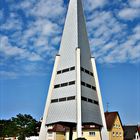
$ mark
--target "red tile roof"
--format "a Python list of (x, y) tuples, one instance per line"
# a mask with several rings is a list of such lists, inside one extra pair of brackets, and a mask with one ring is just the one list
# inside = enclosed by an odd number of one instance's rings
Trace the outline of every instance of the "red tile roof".
[[(63, 125), (58, 124), (54, 124), (52, 127), (48, 128), (48, 131), (51, 132), (65, 132), (70, 129), (68, 128), (70, 127), (67, 127)], [(84, 130), (91, 129), (100, 129), (100, 126), (96, 125), (85, 125), (81, 128)], [(73, 131), (74, 130), (77, 128), (73, 127)]]
[[(119, 120), (120, 118), (118, 112), (105, 112), (105, 117), (108, 131), (109, 130), (112, 128), (114, 123), (117, 116), (118, 114)], [(120, 120), (120, 121), (121, 121), (122, 120)]]
[(62, 125), (56, 124), (54, 125), (53, 125), (51, 129), (48, 129), (49, 132), (66, 132), (66, 128), (67, 129), (69, 128)]
[(138, 131), (140, 135), (140, 126), (138, 126)]

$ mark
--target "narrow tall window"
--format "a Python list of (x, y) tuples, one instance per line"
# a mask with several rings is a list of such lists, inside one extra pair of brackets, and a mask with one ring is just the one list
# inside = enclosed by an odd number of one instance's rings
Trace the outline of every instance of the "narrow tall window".
[(115, 137), (115, 132), (112, 133), (113, 137)]
[(97, 134), (93, 131), (91, 131), (90, 133), (89, 131), (89, 136), (95, 136)]

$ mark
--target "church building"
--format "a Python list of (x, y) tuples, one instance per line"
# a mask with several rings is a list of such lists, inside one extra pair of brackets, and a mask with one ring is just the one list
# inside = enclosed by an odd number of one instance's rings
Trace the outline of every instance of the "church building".
[[(82, 138), (83, 136), (88, 137), (88, 140), (93, 139), (97, 136), (99, 140), (108, 140), (107, 129), (104, 112), (101, 93), (100, 94), (100, 90), (97, 72), (96, 67), (95, 58), (91, 56), (89, 42), (86, 27), (84, 14), (81, 0), (70, 0), (65, 23), (59, 51), (57, 56), (56, 56), (53, 70), (49, 88), (48, 95), (44, 112), (43, 119), (41, 127), (39, 136), (39, 140), (51, 140), (50, 135), (55, 133), (50, 132), (50, 128), (56, 129), (60, 127), (64, 127), (64, 133), (66, 140), (73, 140), (77, 138)], [(57, 135), (59, 140), (62, 135)], [(60, 134), (59, 130), (57, 133)]]

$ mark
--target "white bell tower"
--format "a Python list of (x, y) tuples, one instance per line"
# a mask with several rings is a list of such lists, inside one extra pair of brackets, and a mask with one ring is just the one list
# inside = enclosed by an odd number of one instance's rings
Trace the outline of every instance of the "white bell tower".
[[(87, 124), (93, 124), (98, 125), (102, 127), (101, 133), (102, 137), (102, 140), (108, 140), (107, 131), (102, 101), (98, 79), (95, 61), (95, 58), (91, 57), (89, 43), (87, 35), (85, 20), (81, 0), (70, 0), (69, 6), (66, 19), (59, 51), (58, 55), (56, 57), (53, 70), (47, 99), (42, 123), (39, 138), (39, 140), (47, 140), (47, 125), (60, 124), (65, 125), (70, 127), (75, 126), (77, 131), (77, 137), (82, 137), (82, 125)], [(72, 139), (71, 137), (68, 139)]]

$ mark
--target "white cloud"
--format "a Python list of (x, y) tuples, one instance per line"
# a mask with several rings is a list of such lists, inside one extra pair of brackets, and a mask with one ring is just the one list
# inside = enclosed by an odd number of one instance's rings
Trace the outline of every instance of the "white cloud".
[[(16, 46), (26, 49), (27, 51), (34, 50), (41, 55), (44, 55), (44, 52), (47, 51), (46, 56), (48, 52), (50, 59), (52, 59), (51, 57), (54, 57), (55, 51), (56, 53), (55, 47), (59, 42), (60, 34), (62, 31), (62, 27), (57, 24), (62, 24), (64, 20), (64, 16), (63, 15), (65, 14), (66, 8), (64, 5), (64, 1), (62, 0), (58, 0), (57, 2), (50, 0), (42, 0), (38, 1), (32, 0), (30, 1), (27, 0), (19, 2), (18, 5), (14, 4), (11, 4), (15, 2), (10, 2), (10, 7), (9, 7), (11, 11), (18, 10), (23, 10), (23, 11), (26, 16), (26, 17), (30, 18), (30, 16), (34, 18), (33, 22), (29, 20), (26, 28), (23, 28), (23, 25), (22, 27), (20, 22), (19, 26), (20, 25), (18, 29), (17, 20), (21, 19), (21, 17), (17, 18), (13, 16), (12, 18), (7, 19), (7, 22), (3, 25), (3, 29), (5, 30), (9, 30), (13, 29), (17, 30), (13, 34), (9, 36), (9, 40), (13, 40), (11, 41), (14, 42)], [(54, 39), (54, 41), (51, 40)], [(12, 16), (12, 11), (11, 14)], [(53, 20), (56, 19), (58, 20)], [(22, 57), (23, 59), (23, 54)], [(50, 57), (51, 54), (52, 56)]]
[(140, 9), (129, 8), (125, 8), (121, 10), (118, 15), (119, 15), (120, 18), (127, 20), (133, 20), (135, 18), (139, 17), (140, 13)]
[(117, 44), (117, 42), (111, 42), (107, 43), (107, 44), (103, 46), (101, 52), (103, 53), (107, 53), (105, 52), (112, 50), (110, 49), (114, 49), (114, 48)]
[(13, 72), (5, 71), (0, 71), (0, 77), (4, 77), (5, 79), (8, 78), (14, 79), (18, 77), (17, 73)]
[(53, 17), (58, 18), (60, 18), (58, 17), (63, 15), (61, 14), (64, 14), (65, 9), (63, 0), (57, 0), (57, 2), (52, 0), (46, 0), (48, 1), (44, 0), (42, 0), (38, 2), (34, 7), (29, 14), (36, 15), (34, 16), (40, 17), (55, 18)]
[[(114, 44), (110, 51), (107, 55), (103, 55), (103, 53), (101, 53), (100, 57), (102, 57), (101, 62), (112, 63), (117, 63), (115, 62), (121, 63), (129, 61), (128, 62), (136, 63), (140, 62), (140, 38), (139, 33), (140, 27), (139, 25), (137, 26), (133, 29), (133, 34), (127, 36), (126, 40), (122, 43), (118, 45), (118, 43)], [(104, 50), (104, 45), (103, 48), (101, 51)], [(139, 39), (138, 37), (139, 35)]]
[(22, 28), (22, 26), (21, 28), (22, 24), (17, 14), (11, 12), (8, 18), (7, 18), (5, 23), (2, 23), (0, 28), (2, 29), (0, 30), (7, 30), (5, 31), (10, 30), (21, 30)]
[(16, 57), (16, 59), (26, 59), (30, 61), (38, 61), (43, 59), (38, 55), (34, 53), (31, 53), (24, 49), (16, 47), (17, 46), (13, 46), (11, 45), (7, 36), (1, 36), (0, 39), (1, 44), (0, 45), (1, 45), (0, 50), (1, 53), (3, 53), (9, 57), (12, 56)]
[(140, 8), (140, 0), (129, 0), (129, 3), (131, 7), (136, 8)]
[(43, 46), (43, 47), (48, 46), (48, 42), (45, 36), (42, 36), (38, 38), (37, 37), (34, 44), (36, 47)]
[[(30, 28), (26, 30), (23, 35), (23, 39), (23, 44), (28, 44), (31, 40), (32, 42), (34, 46), (34, 47), (40, 55), (44, 52), (51, 54), (53, 54), (50, 52), (54, 51), (55, 46), (54, 45), (55, 41), (56, 43), (56, 40), (53, 41), (53, 38), (57, 38), (61, 31), (60, 32), (61, 28), (55, 23), (53, 23), (50, 21), (41, 19), (37, 21), (35, 21), (32, 25), (32, 26), (28, 27)], [(53, 55), (50, 57), (54, 57), (54, 55)], [(26, 42), (24, 42), (25, 41), (26, 39)], [(55, 44), (56, 45), (57, 45), (59, 44)], [(35, 36), (37, 37), (34, 37)]]
[(28, 56), (28, 60), (33, 61), (38, 61), (43, 59), (38, 55), (34, 53), (31, 53), (29, 57)]
[(56, 34), (60, 33), (60, 31), (61, 27), (60, 29), (59, 26), (55, 23), (52, 22), (48, 20), (44, 20), (40, 19), (42, 20), (37, 20), (34, 24), (35, 28), (39, 30), (37, 31), (40, 31), (41, 35), (49, 36), (58, 35)]
[[(54, 54), (56, 54), (55, 45), (59, 45), (58, 44), (60, 37), (60, 35), (62, 28), (57, 25), (57, 24), (52, 22), (47, 19), (38, 18), (38, 20), (36, 20), (33, 22), (32, 22), (29, 24), (27, 29), (22, 31), (18, 31), (12, 34), (10, 40), (14, 41), (17, 46), (21, 46), (22, 48), (26, 49), (26, 53), (28, 56), (27, 51), (31, 52), (29, 51), (32, 50), (36, 50), (39, 55), (44, 55), (41, 53), (47, 52), (44, 54), (49, 54), (50, 60), (52, 56), (53, 57), (54, 57)], [(39, 56), (35, 57), (36, 59), (32, 59), (29, 57), (25, 55), (25, 52), (23, 56), (22, 54), (22, 58), (26, 57), (27, 58), (31, 61), (32, 60), (41, 60), (38, 58), (40, 58)], [(50, 55), (53, 55), (51, 56), (50, 58)], [(54, 38), (54, 42), (53, 40)], [(34, 56), (32, 57), (34, 58)]]
[[(138, 25), (134, 28), (133, 33), (138, 34), (140, 34), (140, 25)], [(140, 35), (139, 38), (140, 40)]]
[(96, 10), (95, 14), (93, 14), (92, 18), (89, 18), (87, 23), (88, 31), (90, 38), (90, 44), (92, 52), (92, 53), (100, 63), (122, 63), (126, 62), (135, 63), (140, 61), (140, 54), (139, 50), (140, 46), (140, 27), (139, 25), (134, 28), (128, 30), (133, 33), (131, 34), (128, 32), (127, 31), (129, 27), (126, 26), (128, 25), (119, 22), (112, 14), (113, 13), (102, 11), (104, 12), (97, 12)]
[(25, 53), (24, 52), (24, 50), (20, 48), (16, 47), (12, 47), (11, 44), (10, 44), (7, 36), (2, 36), (0, 39), (1, 44), (0, 51), (1, 52), (5, 53), (6, 55), (11, 56), (21, 54)]
[(95, 8), (103, 7), (107, 2), (107, 0), (87, 0), (89, 1), (84, 1), (84, 4), (87, 11), (97, 9)]
[[(13, 29), (17, 30), (7, 37), (5, 36), (2, 37), (2, 48), (0, 48), (0, 51), (4, 53), (7, 57), (11, 56), (15, 56), (16, 60), (26, 60), (31, 62), (35, 62), (39, 61), (43, 59), (48, 62), (52, 62), (59, 46), (63, 25), (64, 20), (64, 16), (66, 12), (66, 7), (63, 0), (57, 0), (57, 2), (54, 0), (43, 0), (37, 1), (33, 0), (29, 1), (28, 0), (24, 0), (17, 5), (13, 5), (11, 11), (10, 16), (7, 20), (7, 22), (2, 25), (2, 29), (8, 31)], [(112, 10), (103, 10), (102, 8), (107, 4), (107, 0), (84, 0), (84, 5), (87, 13), (88, 10), (87, 19), (88, 20), (87, 24), (89, 36), (92, 53), (96, 56), (97, 60), (103, 63), (119, 63), (128, 61), (131, 62), (139, 62), (139, 47), (140, 27), (138, 26), (133, 30), (131, 36), (127, 31), (128, 29), (126, 24), (120, 23), (114, 15), (113, 16)], [(128, 5), (117, 14), (123, 19), (129, 19), (133, 20), (134, 18), (138, 17), (138, 0), (129, 1), (129, 8)], [(14, 9), (18, 9), (22, 10), (28, 19), (27, 22), (26, 28), (22, 27), (23, 22), (19, 15), (15, 14)], [(30, 17), (32, 17), (33, 20), (30, 20)], [(14, 46), (10, 43), (13, 42)], [(100, 8), (100, 10), (96, 9)]]
[[(118, 35), (116, 34), (119, 33), (125, 28), (125, 24), (123, 24), (119, 23), (115, 17), (113, 16), (111, 12), (107, 12), (103, 11), (104, 12), (99, 12), (97, 13), (96, 11), (94, 18), (90, 19), (87, 23), (88, 31), (89, 34), (94, 34), (94, 37), (96, 37), (100, 38), (101, 35), (105, 35), (104, 36), (111, 34), (109, 35), (114, 34)], [(109, 38), (109, 37), (110, 36), (106, 37)]]
[[(92, 19), (87, 22), (88, 31), (90, 38), (90, 40), (93, 40), (93, 43), (95, 39), (95, 42), (103, 42), (100, 44), (103, 45), (102, 43), (104, 43), (112, 39), (111, 36), (115, 35), (116, 36), (121, 33), (122, 35), (124, 28), (125, 30), (126, 26), (127, 25), (119, 23), (115, 18), (110, 12), (104, 12), (106, 11), (101, 12), (98, 12), (98, 15), (97, 12), (95, 18)], [(121, 37), (120, 34), (119, 36)]]
[(22, 8), (26, 10), (27, 9), (28, 9), (32, 8), (33, 4), (31, 0), (30, 1), (26, 0), (24, 0), (24, 2), (23, 0), (17, 8)]
[(53, 38), (52, 37), (51, 44), (54, 45), (58, 45), (59, 44), (61, 40), (61, 36), (57, 36)]
[(111, 18), (112, 20), (112, 14), (109, 12), (103, 11), (101, 12), (97, 11), (94, 13), (92, 13), (92, 16), (89, 20), (87, 24), (88, 24), (88, 28), (94, 28), (92, 27), (96, 28), (100, 26), (100, 25), (105, 23), (108, 22), (109, 24), (110, 20)]

